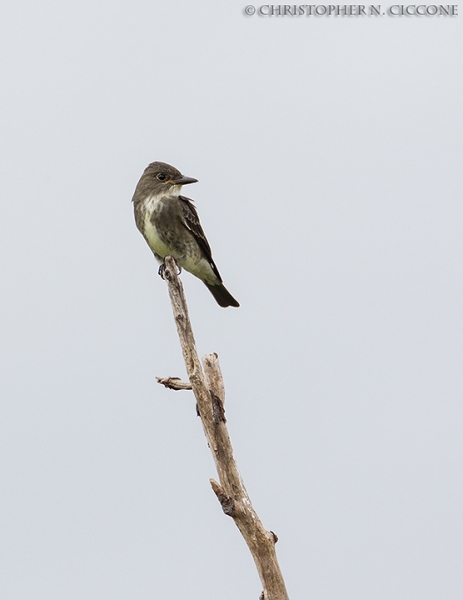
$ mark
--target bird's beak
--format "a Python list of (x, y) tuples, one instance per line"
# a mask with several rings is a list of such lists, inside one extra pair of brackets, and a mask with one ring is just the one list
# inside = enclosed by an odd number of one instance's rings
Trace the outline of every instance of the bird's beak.
[(198, 182), (198, 180), (194, 178), (188, 177), (182, 175), (182, 177), (178, 179), (172, 180), (172, 184), (173, 183), (176, 185), (184, 185), (193, 183)]

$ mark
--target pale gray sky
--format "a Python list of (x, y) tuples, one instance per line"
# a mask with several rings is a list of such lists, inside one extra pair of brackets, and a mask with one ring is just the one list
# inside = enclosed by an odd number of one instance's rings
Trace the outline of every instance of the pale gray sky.
[(266, 527), (279, 534), (278, 554), (292, 600), (459, 600), (463, 597), (462, 364), (463, 353), (462, 196), (463, 17), (271, 18), (244, 15), (245, 2), (27, 1), (5, 4), (0, 21), (2, 94), (0, 257), (3, 283), (0, 293), (1, 404), (0, 595), (3, 600), (258, 599), (261, 588), (252, 560), (232, 521), (224, 516), (208, 482), (215, 471), (190, 394), (169, 392), (155, 383), (155, 375), (185, 375), (166, 290), (149, 249), (135, 227), (130, 202), (138, 178), (149, 161), (161, 160), (200, 180), (186, 194), (194, 198), (224, 283), (241, 303), (241, 309), (220, 309), (202, 283), (183, 273), (199, 353), (218, 351), (226, 383), (229, 426), (238, 463), (254, 504)]

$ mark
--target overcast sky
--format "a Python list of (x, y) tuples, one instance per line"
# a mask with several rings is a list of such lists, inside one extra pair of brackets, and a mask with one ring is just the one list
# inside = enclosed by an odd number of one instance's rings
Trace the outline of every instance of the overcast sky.
[(251, 557), (232, 520), (224, 516), (207, 480), (216, 474), (190, 392), (169, 392), (155, 383), (155, 376), (186, 376), (165, 285), (157, 274), (157, 264), (134, 224), (131, 197), (144, 167), (154, 160), (166, 161), (200, 182), (184, 190), (194, 199), (225, 284), (242, 306), (221, 310), (203, 284), (188, 273), (182, 273), (199, 353), (218, 352), (226, 385), (228, 422), (238, 464), (254, 505), (265, 526), (278, 534), (277, 551), (291, 600), (460, 600), (463, 596), (462, 366), (463, 362), (462, 195), (463, 17), (246, 17), (246, 2), (113, 0), (25, 1), (4, 4), (0, 21), (2, 92), (1, 96), (0, 343), (1, 360), (0, 463), (0, 595), (3, 600), (257, 599), (262, 589)]

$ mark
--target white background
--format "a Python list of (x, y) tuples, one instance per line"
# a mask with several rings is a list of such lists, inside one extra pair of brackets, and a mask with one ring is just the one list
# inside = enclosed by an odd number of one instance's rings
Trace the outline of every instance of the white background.
[(166, 390), (155, 383), (155, 375), (186, 377), (165, 285), (157, 275), (157, 264), (133, 222), (131, 196), (144, 167), (154, 160), (166, 161), (200, 182), (183, 190), (194, 199), (226, 286), (242, 305), (239, 309), (220, 309), (202, 283), (183, 273), (199, 353), (219, 353), (227, 391), (227, 417), (238, 464), (254, 504), (266, 527), (279, 534), (278, 555), (292, 600), (459, 600), (463, 597), (462, 366), (462, 195), (463, 17), (268, 18), (244, 16), (245, 1), (22, 1), (4, 4), (0, 20), (1, 76), (1, 250), (0, 593), (3, 600), (256, 599), (262, 591), (251, 557), (232, 521), (224, 516), (207, 480), (215, 474), (191, 394)]

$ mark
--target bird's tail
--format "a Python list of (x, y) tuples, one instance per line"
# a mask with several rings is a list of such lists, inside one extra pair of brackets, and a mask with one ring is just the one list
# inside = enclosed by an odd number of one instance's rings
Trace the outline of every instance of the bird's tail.
[(240, 306), (238, 302), (228, 291), (223, 284), (212, 285), (205, 283), (205, 284), (212, 294), (217, 302), (221, 307), (227, 307), (229, 306), (238, 307)]

